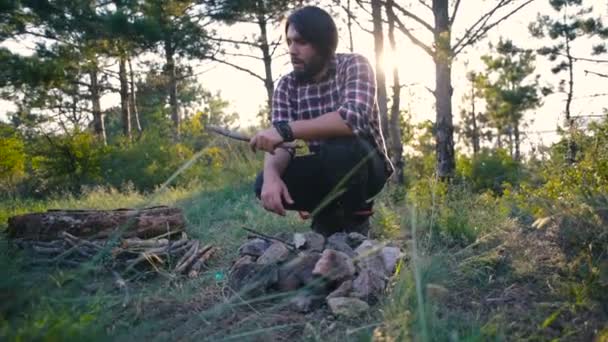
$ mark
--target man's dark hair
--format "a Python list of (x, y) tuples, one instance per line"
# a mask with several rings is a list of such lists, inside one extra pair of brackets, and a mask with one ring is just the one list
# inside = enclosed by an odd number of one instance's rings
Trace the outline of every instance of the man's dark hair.
[(290, 25), (293, 25), (296, 31), (300, 34), (303, 39), (311, 44), (321, 56), (326, 59), (333, 55), (337, 47), (338, 39), (337, 28), (332, 18), (327, 12), (316, 6), (306, 6), (294, 12), (288, 17), (285, 28), (286, 35)]

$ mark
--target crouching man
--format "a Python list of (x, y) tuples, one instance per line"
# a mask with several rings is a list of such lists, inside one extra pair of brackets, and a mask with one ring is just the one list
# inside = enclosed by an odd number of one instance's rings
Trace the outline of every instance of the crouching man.
[[(376, 98), (376, 88), (374, 72), (369, 63), (364, 57), (356, 54), (335, 54), (338, 38), (336, 26), (329, 14), (318, 7), (308, 6), (293, 12), (287, 19), (285, 30), (293, 71), (280, 79), (274, 92), (271, 113), (273, 127), (259, 132), (252, 137), (250, 145), (253, 150), (261, 150), (266, 152), (264, 168), (256, 180), (255, 191), (265, 209), (283, 216), (288, 209), (313, 214), (312, 229), (327, 236), (339, 231), (367, 233), (369, 228), (369, 217), (372, 213), (373, 197), (380, 192), (393, 170), (390, 160), (387, 156), (385, 142), (380, 129), (380, 121)], [(307, 142), (310, 154), (297, 156), (294, 150), (283, 146), (290, 141), (301, 139)]]

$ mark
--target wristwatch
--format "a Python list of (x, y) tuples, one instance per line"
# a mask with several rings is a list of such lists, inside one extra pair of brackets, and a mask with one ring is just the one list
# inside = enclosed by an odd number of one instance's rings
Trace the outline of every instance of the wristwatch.
[(294, 137), (293, 132), (288, 122), (284, 121), (280, 121), (273, 124), (273, 125), (283, 139), (284, 142), (290, 142), (294, 141)]

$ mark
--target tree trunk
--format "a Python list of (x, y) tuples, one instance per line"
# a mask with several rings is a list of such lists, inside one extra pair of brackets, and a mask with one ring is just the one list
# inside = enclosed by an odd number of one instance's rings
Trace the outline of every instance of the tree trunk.
[(382, 133), (386, 141), (390, 140), (388, 124), (387, 92), (386, 87), (385, 72), (382, 63), (382, 56), (384, 49), (383, 31), (382, 12), (382, 5), (380, 0), (371, 0), (372, 12), (373, 30), (376, 66), (377, 99), (379, 108), (381, 123), (381, 127)]
[(264, 15), (265, 11), (263, 0), (258, 3), (262, 7), (259, 8), (258, 19), (258, 24), (260, 28), (260, 48), (262, 51), (265, 70), (265, 78), (264, 82), (267, 93), (267, 100), (268, 110), (271, 111), (272, 107), (272, 99), (274, 91), (274, 83), (272, 73), (272, 59), (271, 55), (268, 41), (267, 26), (267, 20)]
[[(391, 152), (393, 164), (396, 168), (395, 173), (395, 179), (398, 184), (404, 184), (404, 165), (401, 129), (400, 120), (400, 96), (401, 88), (399, 74), (397, 65), (393, 65), (393, 80), (392, 93), (393, 91), (390, 119)], [(393, 0), (387, 0), (386, 4), (386, 8), (388, 20), (388, 36), (391, 49), (393, 53), (395, 53), (396, 47), (396, 43), (394, 31), (395, 17), (393, 10)]]
[(565, 112), (566, 118), (566, 122), (568, 129), (568, 139), (567, 154), (566, 158), (567, 162), (571, 164), (575, 162), (576, 158), (576, 144), (574, 141), (574, 120), (571, 115), (571, 105), (573, 97), (574, 71), (573, 73), (574, 60), (571, 54), (570, 44), (570, 40), (567, 33), (565, 37), (566, 41), (565, 45), (568, 62), (569, 79), (568, 82), (568, 89)]
[(94, 65), (89, 73), (90, 79), (91, 84), (90, 89), (92, 105), (93, 123), (94, 130), (95, 134), (98, 138), (103, 144), (105, 147), (107, 144), (106, 132), (105, 128), (104, 115), (101, 109), (100, 101), (101, 93), (98, 83), (98, 77), (97, 62), (95, 61)]
[(134, 79), (134, 74), (131, 61), (131, 58), (128, 58), (128, 62), (130, 77), (130, 94), (129, 98), (130, 106), (130, 110), (133, 118), (135, 122), (135, 126), (138, 132), (141, 133), (142, 129), (140, 121), (139, 116), (137, 105), (136, 93)]
[(346, 10), (347, 14), (347, 27), (349, 39), (349, 50), (352, 54), (354, 51), (354, 45), (352, 29), (352, 20), (353, 16), (351, 10), (351, 0), (347, 0)]
[(514, 125), (514, 131), (515, 149), (515, 153), (514, 157), (516, 161), (520, 161), (521, 156), (520, 153), (520, 136), (519, 125), (520, 124), (516, 123)]
[(509, 126), (508, 129), (507, 134), (509, 145), (509, 154), (511, 158), (514, 158), (514, 150), (513, 131), (511, 126)]
[(166, 64), (165, 68), (166, 74), (169, 80), (169, 97), (171, 112), (171, 118), (174, 124), (174, 135), (175, 139), (179, 139), (180, 135), (181, 121), (178, 102), (176, 68), (174, 58), (174, 51), (170, 40), (166, 39), (164, 43), (165, 50)]
[(436, 101), (436, 120), (435, 127), (437, 170), (438, 177), (445, 180), (450, 179), (453, 175), (455, 167), (455, 161), (453, 137), (452, 106), (451, 100), (453, 91), (451, 83), (451, 68), (452, 58), (450, 30), (448, 10), (448, 0), (433, 0), (432, 6), (433, 10), (435, 27), (434, 40), (436, 49), (434, 59), (436, 70), (436, 88), (434, 93)]
[(185, 227), (185, 219), (181, 209), (168, 207), (155, 207), (140, 209), (94, 210), (54, 210), (43, 213), (34, 213), (16, 216), (9, 218), (7, 230), (9, 237), (47, 241), (59, 238), (61, 233), (65, 231), (77, 237), (87, 237), (101, 238), (108, 237), (122, 230), (121, 237), (128, 237), (151, 238), (170, 232), (175, 233), (183, 231)]
[(123, 134), (130, 140), (132, 139), (131, 130), (131, 115), (129, 103), (129, 86), (128, 82), (127, 69), (126, 67), (127, 59), (123, 52), (119, 58), (119, 76), (120, 88), (121, 110), (121, 114), (123, 129)]
[(473, 155), (475, 156), (479, 153), (480, 147), (480, 139), (479, 130), (477, 124), (477, 120), (475, 104), (475, 85), (473, 79), (471, 82), (471, 106), (472, 124), (473, 128), (472, 137)]

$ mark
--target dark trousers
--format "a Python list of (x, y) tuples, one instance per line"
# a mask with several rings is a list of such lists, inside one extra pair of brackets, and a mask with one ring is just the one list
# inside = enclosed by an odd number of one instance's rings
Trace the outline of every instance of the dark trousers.
[[(356, 211), (371, 209), (373, 203), (367, 201), (380, 192), (386, 181), (384, 163), (381, 157), (368, 141), (354, 137), (326, 139), (319, 147), (313, 150), (311, 155), (297, 156), (292, 158), (282, 177), (294, 202), (291, 206), (284, 202), (285, 209), (311, 212), (317, 220), (325, 218), (332, 221), (341, 217), (347, 218)], [(255, 194), (259, 199), (263, 183), (263, 173), (259, 173), (255, 183)]]

